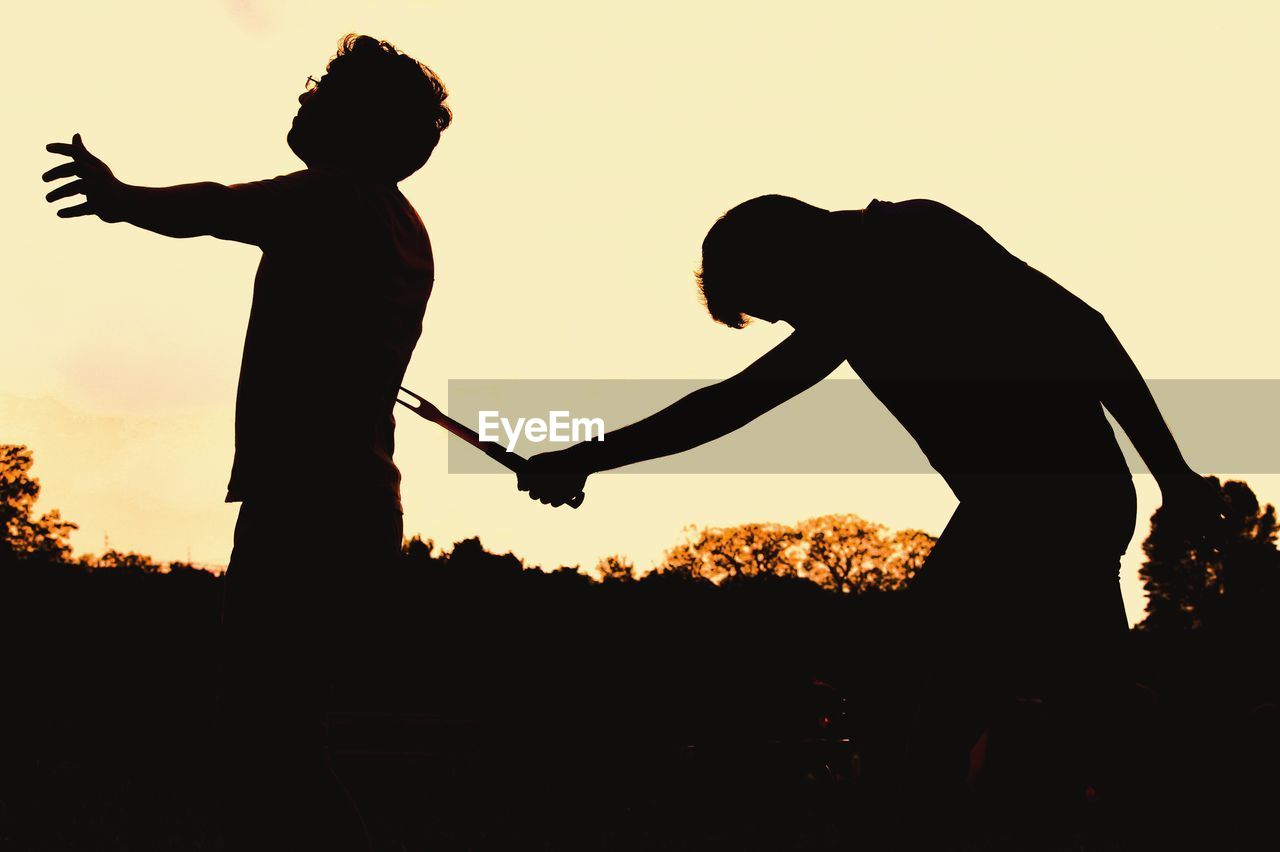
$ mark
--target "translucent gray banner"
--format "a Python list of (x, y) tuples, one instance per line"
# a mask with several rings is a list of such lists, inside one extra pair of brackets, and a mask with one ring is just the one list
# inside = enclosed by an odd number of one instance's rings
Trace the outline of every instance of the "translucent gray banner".
[[(934, 471), (914, 440), (860, 380), (826, 380), (724, 438), (682, 454), (620, 468), (618, 473), (739, 474), (914, 474)], [(556, 430), (571, 439), (577, 421), (578, 438), (594, 433), (601, 420), (605, 435), (657, 411), (712, 381), (684, 380), (450, 380), (446, 413), (491, 438), (524, 456), (567, 447), (574, 441), (553, 442), (547, 433)], [(1147, 383), (1190, 465), (1204, 474), (1280, 473), (1280, 380), (1157, 380)], [(449, 441), (448, 470), (452, 473), (506, 473), (505, 469), (462, 440)], [(1140, 458), (1117, 428), (1124, 454), (1135, 474), (1146, 470)], [(535, 440), (541, 430), (528, 428), (531, 420), (544, 421), (543, 441)]]

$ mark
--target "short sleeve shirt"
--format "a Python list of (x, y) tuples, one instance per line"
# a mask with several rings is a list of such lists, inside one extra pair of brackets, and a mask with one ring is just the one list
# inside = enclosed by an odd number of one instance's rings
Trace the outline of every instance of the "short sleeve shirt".
[(263, 253), (256, 275), (238, 385), (235, 421), (235, 456), (226, 499), (229, 503), (262, 497), (384, 500), (400, 508), (400, 474), (393, 460), (395, 398), (417, 340), (435, 275), (430, 241), (419, 215), (396, 187), (329, 170), (308, 169), (283, 176), (229, 187), (232, 213), (215, 236), (259, 245)]

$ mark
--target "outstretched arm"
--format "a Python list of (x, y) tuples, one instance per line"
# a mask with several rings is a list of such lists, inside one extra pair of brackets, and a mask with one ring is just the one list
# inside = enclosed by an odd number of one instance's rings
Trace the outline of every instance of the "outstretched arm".
[(44, 182), (71, 177), (75, 179), (52, 190), (45, 198), (50, 203), (74, 196), (83, 196), (83, 202), (57, 210), (61, 219), (95, 215), (107, 222), (125, 222), (168, 237), (183, 238), (206, 235), (260, 245), (273, 217), (252, 195), (218, 183), (206, 182), (156, 188), (127, 185), (116, 178), (109, 167), (86, 149), (78, 133), (70, 143), (51, 143), (45, 147), (50, 152), (67, 156), (71, 160), (43, 173)]
[(529, 490), (531, 498), (557, 505), (580, 490), (588, 474), (686, 451), (723, 436), (743, 426), (822, 380), (844, 360), (844, 354), (820, 335), (795, 332), (741, 372), (728, 379), (693, 392), (664, 409), (640, 421), (607, 434), (603, 441), (582, 443), (561, 451), (541, 454), (531, 458), (528, 471), (520, 483), (521, 490)]

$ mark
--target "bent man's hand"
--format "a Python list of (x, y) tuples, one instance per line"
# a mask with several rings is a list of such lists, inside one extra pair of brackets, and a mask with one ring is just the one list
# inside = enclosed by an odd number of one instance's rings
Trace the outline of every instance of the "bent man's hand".
[(562, 506), (583, 491), (588, 473), (566, 456), (566, 450), (537, 454), (529, 459), (518, 480), (518, 489), (529, 493), (530, 498), (551, 506)]
[(1219, 480), (1212, 476), (1203, 477), (1188, 469), (1185, 473), (1160, 480), (1162, 495), (1161, 513), (1166, 522), (1174, 524), (1188, 542), (1198, 549), (1206, 552), (1218, 550), (1223, 543), (1223, 499)]
[(57, 215), (63, 219), (95, 214), (106, 222), (118, 222), (124, 219), (126, 186), (115, 177), (107, 165), (88, 151), (77, 132), (70, 143), (54, 142), (46, 146), (47, 151), (69, 157), (71, 161), (57, 166), (43, 174), (42, 179), (46, 182), (72, 177), (78, 178), (47, 193), (46, 200), (50, 203), (76, 195), (84, 196), (84, 202), (57, 210)]

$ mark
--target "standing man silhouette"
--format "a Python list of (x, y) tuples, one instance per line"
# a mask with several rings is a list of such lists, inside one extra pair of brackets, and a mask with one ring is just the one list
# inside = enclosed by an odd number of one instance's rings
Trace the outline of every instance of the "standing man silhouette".
[[(1127, 683), (1121, 646), (1128, 629), (1118, 581), (1119, 561), (1134, 531), (1136, 504), (1131, 476), (1103, 407), (1115, 416), (1160, 484), (1167, 509), (1207, 518), (1215, 513), (1216, 482), (1198, 476), (1184, 460), (1138, 370), (1100, 313), (1006, 250), (970, 219), (935, 201), (873, 202), (864, 210), (830, 212), (788, 197), (764, 195), (726, 212), (705, 237), (699, 282), (708, 312), (722, 324), (739, 329), (752, 317), (793, 326), (790, 337), (733, 378), (693, 392), (667, 408), (607, 437), (531, 458), (519, 486), (544, 503), (559, 505), (582, 489), (589, 474), (691, 449), (733, 431), (817, 383), (846, 361), (911, 435), (960, 500), (958, 508), (912, 587), (923, 607), (919, 711), (910, 776), (922, 810), (962, 797), (970, 750), (999, 703), (1015, 695), (1048, 695), (1074, 723), (1083, 751), (1094, 750), (1089, 779), (1097, 788), (1118, 775), (1109, 719)], [(936, 806), (929, 817), (946, 823)]]
[[(396, 184), (424, 166), (451, 120), (446, 88), (432, 70), (382, 40), (348, 34), (318, 81), (309, 77), (286, 141), (307, 168), (277, 178), (228, 186), (203, 183), (157, 188), (126, 185), (86, 149), (79, 135), (46, 148), (71, 160), (46, 172), (44, 181), (75, 177), (46, 196), (50, 202), (80, 194), (84, 201), (57, 211), (64, 218), (92, 215), (174, 237), (212, 236), (261, 247), (237, 393), (235, 458), (225, 501), (242, 502), (225, 586), (226, 674), (223, 693), (229, 728), (229, 839), (236, 848), (357, 848), (363, 830), (321, 751), (321, 710), (333, 697), (334, 682), (370, 663), (369, 628), (379, 620), (378, 584), (398, 556), (403, 534), (399, 473), (393, 461), (395, 397), (421, 330), (434, 272), (430, 240), (422, 221)], [(300, 404), (315, 415), (299, 421)]]

